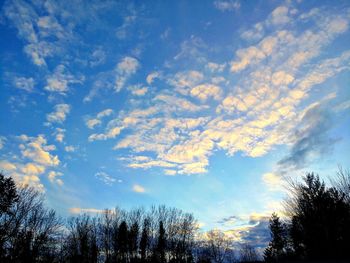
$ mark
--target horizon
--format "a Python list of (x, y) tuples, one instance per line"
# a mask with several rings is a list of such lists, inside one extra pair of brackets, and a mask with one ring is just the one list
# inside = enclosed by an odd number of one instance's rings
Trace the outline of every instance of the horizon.
[(166, 1), (143, 2), (131, 1), (91, 1), (87, 6), (78, 1), (25, 1), (16, 0), (2, 2), (0, 17), (1, 84), (0, 171), (14, 178), (18, 184), (26, 183), (43, 192), (49, 206), (65, 217), (83, 212), (97, 213), (117, 206), (124, 209), (162, 204), (192, 213), (198, 220), (202, 230), (218, 229), (231, 233), (245, 233), (237, 237), (246, 240), (268, 238), (268, 219), (272, 212), (282, 213), (282, 202), (287, 194), (283, 184), (285, 176), (297, 181), (308, 172), (315, 172), (328, 182), (335, 175), (339, 166), (349, 169), (350, 139), (350, 74), (349, 24), (350, 20), (350, 3), (346, 1)]

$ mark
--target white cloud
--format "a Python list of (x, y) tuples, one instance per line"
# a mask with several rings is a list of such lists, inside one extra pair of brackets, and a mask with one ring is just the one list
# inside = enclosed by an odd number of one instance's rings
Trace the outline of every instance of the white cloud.
[(0, 150), (3, 148), (5, 143), (6, 139), (4, 136), (0, 136)]
[(139, 61), (135, 58), (126, 56), (117, 64), (116, 71), (117, 74), (115, 82), (115, 91), (118, 92), (123, 88), (127, 80), (134, 74), (135, 74), (140, 65)]
[(242, 49), (237, 51), (236, 54), (240, 61), (236, 61), (232, 62), (231, 67), (231, 71), (234, 72), (238, 72), (246, 68), (249, 64), (254, 63), (256, 63), (265, 58), (266, 56), (261, 50), (256, 47), (253, 46), (246, 49)]
[(58, 104), (54, 106), (55, 111), (46, 115), (48, 123), (61, 123), (65, 121), (66, 117), (69, 113), (71, 108), (70, 105), (66, 104)]
[(192, 35), (191, 35), (189, 39), (184, 40), (180, 45), (180, 50), (179, 52), (174, 58), (175, 61), (185, 60), (187, 63), (189, 59), (191, 59), (199, 63), (205, 63), (207, 59), (206, 58), (206, 52), (208, 47), (202, 38)]
[(161, 77), (161, 75), (162, 77), (161, 72), (157, 71), (153, 72), (150, 72), (152, 73), (148, 74), (146, 78), (146, 82), (150, 85), (152, 84), (154, 80)]
[(285, 24), (289, 22), (291, 18), (288, 16), (289, 12), (289, 11), (288, 7), (284, 6), (279, 6), (271, 13), (270, 22), (275, 25), (281, 25)]
[(63, 183), (62, 179), (56, 177), (60, 177), (64, 175), (60, 172), (50, 171), (48, 175), (48, 177), (51, 183), (55, 183), (59, 185), (60, 186), (64, 185), (63, 184)]
[(106, 109), (100, 112), (96, 115), (96, 118), (87, 119), (85, 122), (87, 127), (91, 129), (92, 129), (96, 126), (100, 125), (102, 122), (102, 118), (110, 116), (113, 112), (113, 110), (111, 109)]
[(120, 134), (120, 133), (123, 129), (123, 127), (112, 127), (107, 130), (106, 133), (94, 134), (90, 135), (88, 139), (89, 139), (89, 141), (101, 140), (105, 140), (109, 139), (114, 138)]
[(69, 209), (69, 212), (73, 214), (80, 214), (85, 213), (100, 214), (105, 213), (106, 210), (101, 209), (89, 208), (82, 208), (74, 207)]
[(263, 182), (266, 184), (271, 191), (281, 191), (283, 190), (284, 182), (282, 178), (278, 175), (274, 173), (264, 173), (262, 177)]
[(177, 72), (173, 78), (169, 78), (168, 81), (169, 84), (175, 86), (178, 92), (186, 96), (189, 92), (189, 88), (193, 87), (193, 86), (198, 84), (204, 79), (204, 75), (201, 72), (193, 70), (189, 70), (191, 71)]
[(177, 174), (177, 171), (176, 170), (166, 169), (165, 168), (164, 172), (166, 175), (173, 176)]
[(130, 33), (130, 28), (135, 22), (137, 18), (135, 10), (132, 10), (132, 14), (124, 17), (123, 20), (123, 24), (119, 27), (118, 27), (116, 31), (116, 35), (119, 40), (123, 40), (127, 38), (127, 37)]
[(48, 146), (46, 138), (42, 135), (37, 136), (39, 137), (31, 137), (23, 136), (21, 137), (24, 142), (24, 143), (20, 145), (22, 156), (44, 166), (57, 166), (60, 162), (57, 155), (53, 155), (49, 152), (56, 149), (54, 145), (49, 145)]
[(63, 142), (65, 135), (65, 129), (60, 128), (56, 128), (54, 133), (55, 137), (55, 140), (61, 143)]
[[(346, 100), (348, 101), (345, 101), (338, 105), (333, 109), (336, 111), (342, 111), (346, 110), (350, 108), (350, 100)], [(1, 146), (1, 141), (0, 140), (0, 144)], [(0, 148), (1, 150), (1, 147)]]
[(203, 109), (208, 108), (207, 106), (199, 106), (195, 104), (184, 98), (176, 97), (177, 96), (163, 95), (159, 95), (155, 97), (155, 101), (156, 100), (164, 102), (164, 110), (173, 111), (187, 111), (194, 112), (199, 111)]
[(285, 85), (289, 85), (292, 81), (293, 83), (294, 77), (292, 75), (285, 73), (287, 72), (281, 71), (277, 71), (279, 72), (275, 72), (272, 76), (272, 84), (276, 85), (274, 86)]
[(113, 112), (113, 110), (108, 108), (109, 109), (106, 109), (102, 111), (97, 114), (97, 118), (100, 119), (104, 117), (110, 116)]
[(92, 129), (96, 126), (101, 124), (101, 120), (97, 119), (89, 119), (87, 120), (86, 121), (86, 126), (91, 129)]
[[(17, 182), (19, 186), (29, 185), (42, 192), (46, 190), (41, 182), (40, 177), (46, 173), (47, 169), (52, 169), (58, 166), (60, 162), (57, 155), (53, 155), (51, 152), (55, 150), (56, 146), (47, 144), (47, 141), (43, 134), (36, 137), (30, 137), (26, 135), (22, 135), (17, 138), (20, 142), (19, 147), (20, 155), (15, 155), (6, 160), (2, 160), (0, 163), (0, 169), (6, 170), (7, 174), (13, 178)], [(60, 178), (55, 181), (59, 184), (64, 183)], [(57, 172), (52, 171), (53, 173)]]
[[(306, 99), (310, 94), (311, 89), (344, 70), (349, 70), (349, 51), (331, 59), (319, 59), (315, 65), (313, 59), (320, 55), (323, 49), (337, 36), (347, 28), (347, 16), (343, 14), (328, 14), (323, 21), (308, 24), (299, 31), (283, 29), (283, 25), (297, 13), (290, 8), (279, 7), (266, 20), (255, 24), (251, 30), (260, 34), (259, 43), (238, 49), (231, 64), (231, 74), (227, 75), (224, 66), (231, 63), (217, 64), (204, 59), (201, 67), (188, 65), (188, 70), (181, 70), (174, 74), (162, 71), (162, 78), (174, 88), (161, 90), (154, 86), (154, 91), (141, 102), (133, 97), (130, 101), (130, 110), (122, 111), (104, 127), (104, 132), (90, 135), (90, 140), (116, 139), (114, 150), (128, 149), (133, 156), (118, 159), (129, 167), (143, 169), (161, 167), (166, 175), (191, 174), (204, 173), (208, 170), (210, 156), (217, 150), (221, 150), (232, 156), (238, 152), (244, 155), (252, 157), (262, 156), (278, 145), (287, 144), (293, 131), (300, 120), (300, 113), (310, 103)], [(200, 47), (186, 46), (187, 58), (200, 53)], [(263, 179), (265, 183), (273, 184), (275, 178), (266, 174)], [(151, 75), (145, 79), (150, 84), (155, 84), (153, 80), (156, 75)], [(289, 23), (299, 23), (294, 17)], [(185, 57), (182, 52), (175, 60)], [(245, 37), (251, 41), (251, 36), (247, 33)], [(337, 23), (340, 29), (335, 28)]]
[(219, 100), (221, 96), (222, 92), (220, 88), (218, 86), (210, 84), (202, 84), (192, 88), (190, 92), (192, 96), (196, 97), (203, 101), (205, 101), (210, 97), (215, 98), (213, 99)]
[(58, 93), (64, 95), (69, 91), (69, 84), (79, 83), (83, 83), (84, 78), (77, 78), (68, 72), (65, 71), (67, 71), (65, 66), (61, 64), (57, 66), (53, 74), (47, 77), (46, 82), (47, 80), (47, 85), (43, 88), (46, 90), (50, 92)]
[(133, 184), (132, 190), (137, 193), (145, 193), (145, 188), (140, 185), (136, 184), (134, 186)]
[(136, 96), (143, 96), (147, 93), (149, 88), (145, 86), (143, 86), (139, 84), (137, 85), (131, 86), (127, 89), (131, 90), (131, 93)]
[(28, 163), (22, 167), (21, 170), (22, 173), (30, 175), (37, 175), (41, 174), (45, 171), (45, 167), (44, 166), (33, 163)]
[(224, 12), (225, 11), (229, 11), (238, 10), (240, 7), (240, 2), (236, 0), (237, 1), (229, 0), (217, 0), (215, 1), (214, 2), (214, 6), (219, 10)]
[(243, 32), (242, 31), (241, 37), (246, 40), (258, 40), (262, 38), (264, 34), (264, 27), (263, 23), (256, 23), (252, 28)]
[(3, 161), (0, 161), (0, 168), (2, 171), (9, 172), (16, 170), (17, 168), (16, 164), (10, 162), (5, 160), (1, 160)]
[(206, 66), (210, 71), (215, 72), (223, 72), (224, 68), (225, 70), (226, 64), (219, 64), (212, 62), (208, 62)]
[(34, 88), (35, 82), (33, 78), (29, 77), (30, 78), (20, 77), (15, 77), (13, 81), (14, 86), (19, 89), (24, 90), (28, 92), (32, 92)]
[(18, 35), (27, 42), (27, 44), (24, 49), (26, 54), (30, 56), (34, 64), (41, 66), (46, 65), (45, 57), (51, 55), (52, 51), (48, 46), (46, 42), (40, 42), (39, 37), (35, 29), (35, 20), (39, 18), (36, 12), (30, 5), (20, 1), (12, 1), (5, 4), (4, 7), (5, 16), (14, 24), (18, 31)]
[(99, 48), (92, 52), (91, 59), (89, 63), (91, 67), (95, 67), (105, 63), (106, 59), (106, 52), (100, 48)]
[(76, 147), (75, 147), (71, 145), (67, 146), (64, 147), (66, 148), (64, 148), (66, 152), (75, 152), (76, 151)]
[(117, 183), (117, 179), (104, 172), (97, 172), (94, 176), (103, 182), (107, 185), (113, 185), (116, 181)]
[[(45, 4), (38, 3), (34, 4), (23, 1), (9, 1), (4, 4), (3, 8), (5, 17), (7, 18), (18, 31), (18, 35), (24, 42), (24, 51), (30, 58), (35, 65), (42, 67), (47, 66), (46, 58), (47, 58), (56, 56), (64, 51), (67, 43), (70, 43), (73, 38), (71, 30), (72, 24), (72, 20), (63, 27), (55, 16), (55, 12), (49, 11), (47, 16), (39, 16), (43, 9), (49, 9), (50, 4)], [(65, 12), (66, 18), (70, 11), (66, 10), (60, 10), (61, 12)]]

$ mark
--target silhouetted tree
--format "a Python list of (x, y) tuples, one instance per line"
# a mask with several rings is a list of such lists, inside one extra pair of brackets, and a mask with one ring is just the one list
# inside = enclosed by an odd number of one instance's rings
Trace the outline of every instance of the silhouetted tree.
[(269, 226), (270, 230), (271, 240), (267, 248), (265, 249), (264, 254), (265, 261), (270, 262), (277, 262), (279, 261), (286, 256), (287, 252), (286, 250), (287, 242), (287, 237), (286, 226), (281, 222), (279, 216), (278, 218), (277, 214), (273, 213), (270, 219)]
[(97, 243), (97, 232), (96, 219), (91, 217), (87, 215), (82, 215), (77, 217), (70, 219), (68, 223), (69, 232), (65, 242), (64, 248), (65, 254), (64, 261), (72, 262), (76, 262), (91, 263), (97, 262), (98, 258), (99, 250)]
[(128, 235), (128, 246), (129, 252), (130, 262), (136, 262), (137, 258), (138, 250), (138, 242), (139, 226), (137, 222), (134, 222), (131, 226)]
[(291, 220), (290, 233), (289, 231), (291, 241), (295, 255), (299, 258), (314, 259), (349, 259), (348, 246), (350, 242), (349, 236), (350, 232), (350, 208), (349, 204), (346, 200), (346, 192), (340, 191), (333, 187), (326, 187), (325, 183), (319, 179), (319, 177), (313, 174), (308, 174), (304, 179), (304, 183), (296, 183), (292, 185), (293, 196), (287, 202), (288, 205), (287, 210)]
[[(204, 250), (202, 253), (202, 260), (209, 260), (211, 262), (220, 263), (227, 262), (232, 256), (233, 252), (231, 248), (232, 244), (231, 240), (226, 237), (224, 233), (218, 230), (212, 230), (205, 234), (207, 235), (206, 236), (205, 241), (203, 245), (204, 245)], [(206, 255), (206, 259), (205, 258)]]
[(259, 261), (258, 253), (257, 252), (255, 248), (249, 244), (243, 244), (240, 250), (240, 261), (243, 262), (254, 262)]
[(163, 221), (160, 221), (159, 224), (158, 238), (153, 257), (153, 261), (156, 262), (161, 263), (165, 263), (166, 261), (165, 254), (166, 256), (166, 247), (167, 243), (166, 236), (165, 227), (164, 229)]
[(140, 248), (141, 262), (146, 262), (148, 259), (148, 254), (149, 244), (149, 230), (150, 232), (149, 225), (150, 223), (148, 218), (145, 218), (143, 224), (142, 232), (140, 242)]
[(118, 250), (117, 249), (118, 254), (119, 262), (123, 262), (121, 263), (127, 262), (128, 258), (128, 227), (126, 221), (122, 221), (120, 225), (119, 225), (117, 238)]
[(0, 172), (0, 261), (4, 261), (6, 256), (6, 249), (5, 245), (9, 237), (9, 231), (8, 227), (9, 221), (6, 219), (10, 217), (9, 213), (11, 213), (10, 209), (18, 200), (18, 196), (16, 187), (13, 179), (9, 177), (7, 178)]
[(15, 183), (11, 177), (6, 178), (1, 172), (0, 175), (0, 216), (5, 213), (8, 213), (11, 206), (12, 207), (18, 200), (18, 196), (16, 187)]
[(35, 189), (28, 187), (24, 187), (17, 190), (10, 182), (11, 190), (14, 194), (6, 194), (7, 199), (10, 195), (13, 202), (10, 206), (9, 203), (3, 206), (7, 212), (0, 215), (1, 237), (1, 255), (2, 261), (19, 262), (36, 262), (40, 260), (48, 262), (52, 261), (56, 252), (57, 246), (57, 236), (61, 226), (60, 222), (55, 214), (54, 210), (49, 210), (44, 207), (44, 203), (43, 196)]
[(111, 210), (106, 209), (102, 215), (102, 217), (99, 221), (99, 235), (98, 233), (99, 238), (99, 242), (103, 253), (104, 259), (105, 262), (108, 263), (112, 262), (113, 242), (112, 243), (113, 237), (113, 222), (114, 218), (113, 214)]

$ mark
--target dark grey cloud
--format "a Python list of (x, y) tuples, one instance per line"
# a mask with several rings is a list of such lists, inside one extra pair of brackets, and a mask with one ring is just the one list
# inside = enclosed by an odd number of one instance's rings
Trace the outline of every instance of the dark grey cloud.
[(331, 117), (331, 110), (328, 109), (327, 104), (318, 104), (307, 110), (307, 111), (302, 119), (298, 129), (295, 132), (292, 138), (294, 138), (292, 142), (293, 144), (291, 148), (290, 153), (278, 162), (279, 167), (283, 169), (299, 169), (303, 168), (311, 161), (324, 156), (332, 151), (334, 144), (339, 140), (330, 136), (329, 132), (334, 124)]
[(227, 218), (223, 218), (220, 220), (216, 222), (220, 224), (225, 224), (233, 221), (240, 220), (241, 220), (241, 218), (237, 216), (233, 215), (234, 216), (225, 217)]
[(261, 249), (266, 248), (270, 240), (269, 223), (269, 219), (267, 218), (263, 218), (265, 219), (260, 219), (258, 223), (247, 231), (242, 232), (241, 239), (242, 244), (249, 244), (260, 250)]
[(238, 249), (243, 245), (248, 244), (253, 247), (257, 249), (260, 253), (268, 244), (270, 240), (269, 225), (269, 216), (251, 216), (247, 221), (247, 218), (233, 215), (222, 219), (218, 223), (224, 224), (234, 221), (233, 225), (238, 225), (239, 223), (240, 227), (231, 230), (229, 229), (225, 231), (229, 232), (233, 231), (232, 232), (239, 235), (241, 240), (234, 242), (233, 246)]

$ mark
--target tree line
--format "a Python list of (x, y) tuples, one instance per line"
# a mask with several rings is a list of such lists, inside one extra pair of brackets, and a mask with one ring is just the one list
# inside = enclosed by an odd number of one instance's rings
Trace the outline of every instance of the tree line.
[(349, 260), (350, 228), (350, 173), (340, 170), (337, 179), (332, 182), (332, 186), (328, 187), (317, 175), (309, 174), (304, 177), (304, 181), (290, 184), (290, 194), (285, 203), (285, 215), (281, 218), (276, 214), (272, 215), (270, 221), (271, 240), (261, 257), (252, 245), (243, 244), (239, 250), (234, 249), (234, 243), (221, 231), (215, 229), (204, 234), (199, 231), (197, 219), (191, 214), (178, 209), (161, 206), (154, 206), (147, 210), (141, 208), (128, 211), (122, 209), (106, 210), (95, 216), (84, 214), (66, 219), (57, 216), (54, 210), (46, 208), (42, 194), (30, 187), (17, 187), (12, 178), (0, 174), (0, 262), (81, 262), (85, 263), (100, 262), (136, 263), (141, 262), (168, 263), (202, 263), (257, 262), (263, 259), (267, 262), (302, 261), (322, 259), (335, 260)]
[[(197, 221), (192, 214), (186, 213), (179, 209), (162, 206), (153, 206), (148, 210), (141, 208), (128, 211), (117, 208), (113, 210), (106, 210), (95, 216), (83, 214), (67, 219), (60, 218), (54, 210), (45, 207), (43, 195), (31, 187), (17, 187), (12, 178), (0, 174), (0, 262), (80, 262), (84, 263), (101, 262), (110, 263), (114, 262), (123, 263), (149, 262), (160, 263), (176, 262), (183, 263), (231, 262), (235, 261), (232, 244), (220, 231), (214, 230), (206, 233), (205, 238), (200, 238)], [(255, 261), (258, 257), (254, 248), (247, 246), (241, 250), (242, 257)]]

